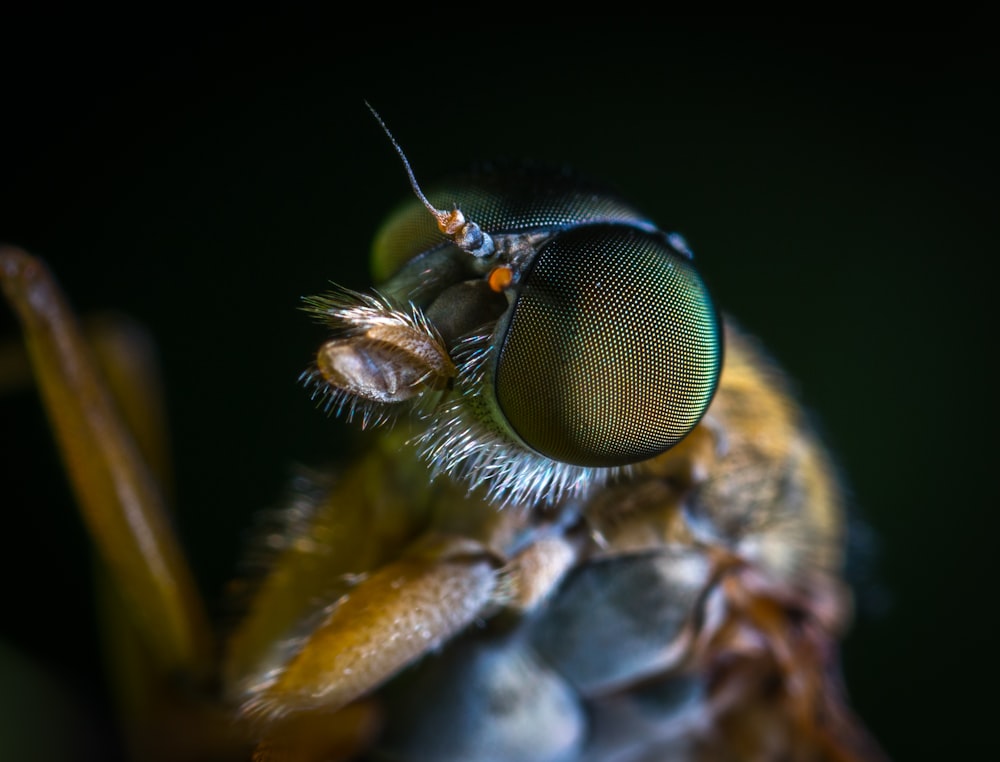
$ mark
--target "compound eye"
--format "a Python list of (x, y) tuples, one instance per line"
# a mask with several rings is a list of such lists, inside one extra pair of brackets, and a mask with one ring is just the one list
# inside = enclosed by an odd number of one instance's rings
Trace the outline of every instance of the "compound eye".
[(527, 446), (553, 460), (581, 466), (608, 467), (640, 462), (669, 449), (694, 428), (706, 410), (717, 385), (722, 356), (719, 319), (703, 281), (689, 259), (671, 248), (660, 235), (625, 226), (596, 225), (577, 227), (558, 234), (539, 251), (525, 273), (501, 341), (495, 367), (494, 388), (498, 405), (509, 425)]

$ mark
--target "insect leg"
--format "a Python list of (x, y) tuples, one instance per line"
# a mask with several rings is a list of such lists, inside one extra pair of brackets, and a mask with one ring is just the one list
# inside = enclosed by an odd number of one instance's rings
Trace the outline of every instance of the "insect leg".
[(184, 675), (197, 684), (210, 675), (212, 645), (207, 617), (190, 572), (168, 520), (165, 502), (152, 473), (120, 413), (76, 319), (44, 263), (16, 248), (0, 248), (0, 284), (21, 325), (37, 383), (85, 522), (113, 582), (135, 618), (162, 674)]
[(497, 595), (499, 562), (478, 542), (455, 536), (428, 535), (416, 543), (404, 556), (378, 569), (333, 605), (324, 620), (304, 638), (301, 647), (283, 667), (249, 688), (243, 712), (266, 721), (280, 719), (287, 713), (299, 711), (333, 711), (374, 690), (408, 664), (443, 643), (480, 616)]

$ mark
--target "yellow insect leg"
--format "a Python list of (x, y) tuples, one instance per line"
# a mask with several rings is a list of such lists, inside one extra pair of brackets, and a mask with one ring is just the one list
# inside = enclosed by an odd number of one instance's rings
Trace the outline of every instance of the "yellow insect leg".
[(37, 383), (86, 525), (115, 586), (133, 614), (162, 674), (181, 674), (198, 683), (211, 674), (212, 648), (208, 621), (192, 577), (168, 521), (163, 496), (119, 412), (76, 319), (46, 266), (39, 260), (15, 248), (0, 248), (0, 284), (21, 325)]
[(403, 557), (380, 568), (332, 605), (324, 620), (304, 637), (300, 648), (280, 671), (260, 676), (259, 684), (245, 683), (246, 697), (244, 708), (245, 715), (279, 727), (288, 718), (303, 713), (329, 714), (366, 695), (421, 656), (445, 642), (482, 615), (497, 598), (499, 562), (478, 542), (457, 536), (429, 535), (414, 545)]

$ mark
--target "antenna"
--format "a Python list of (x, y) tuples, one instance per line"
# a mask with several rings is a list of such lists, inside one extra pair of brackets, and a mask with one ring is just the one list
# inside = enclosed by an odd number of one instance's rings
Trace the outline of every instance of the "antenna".
[(366, 100), (366, 105), (381, 127), (397, 152), (407, 173), (412, 190), (420, 201), (436, 219), (439, 230), (450, 239), (459, 248), (467, 253), (479, 258), (487, 257), (493, 254), (495, 249), (493, 239), (473, 221), (467, 220), (456, 204), (450, 212), (438, 209), (431, 204), (420, 188), (407, 157), (379, 114)]

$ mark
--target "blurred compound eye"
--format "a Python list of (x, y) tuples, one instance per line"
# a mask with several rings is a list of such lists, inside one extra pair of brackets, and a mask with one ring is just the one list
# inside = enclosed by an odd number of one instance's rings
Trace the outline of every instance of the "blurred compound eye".
[(612, 467), (646, 460), (673, 446), (694, 428), (709, 405), (717, 384), (722, 359), (720, 323), (709, 293), (689, 258), (670, 246), (663, 235), (624, 225), (585, 225), (561, 232), (543, 246), (525, 272), (514, 303), (500, 334), (499, 348), (494, 367), (494, 386), (497, 403), (512, 430), (529, 448), (553, 460), (586, 467)]

